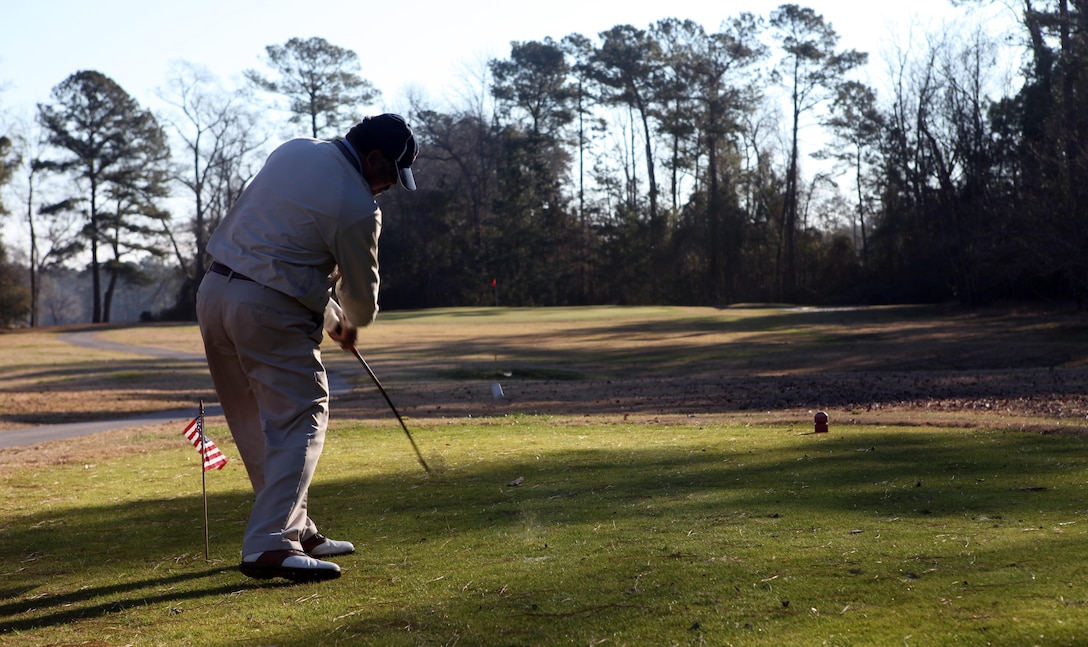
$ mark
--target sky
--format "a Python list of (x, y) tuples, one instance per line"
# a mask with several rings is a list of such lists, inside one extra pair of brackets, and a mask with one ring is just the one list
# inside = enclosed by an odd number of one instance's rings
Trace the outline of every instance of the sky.
[[(644, 28), (663, 18), (692, 19), (711, 31), (743, 10), (766, 17), (781, 1), (741, 0), (552, 0), (518, 3), (472, 0), (415, 0), (386, 3), (332, 0), (3, 0), (0, 9), (0, 114), (31, 119), (37, 102), (48, 102), (51, 88), (79, 70), (96, 70), (112, 78), (144, 107), (157, 109), (155, 90), (163, 86), (172, 62), (182, 60), (206, 66), (229, 86), (238, 80), (245, 69), (268, 71), (263, 62), (266, 45), (285, 43), (289, 38), (320, 36), (335, 45), (355, 51), (361, 57), (362, 75), (383, 93), (377, 110), (406, 111), (408, 93), (420, 94), (436, 107), (452, 104), (489, 58), (507, 58), (511, 41), (558, 39), (575, 32), (591, 37), (620, 23)], [(821, 14), (841, 36), (840, 47), (869, 51), (871, 66), (889, 42), (903, 42), (912, 25), (916, 31), (958, 20), (964, 10), (952, 8), (949, 0), (881, 0), (861, 4), (856, 0), (812, 0), (795, 2)]]

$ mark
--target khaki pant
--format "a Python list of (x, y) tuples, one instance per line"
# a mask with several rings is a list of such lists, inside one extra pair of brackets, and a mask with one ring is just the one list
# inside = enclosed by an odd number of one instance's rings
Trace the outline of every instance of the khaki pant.
[(307, 493), (323, 447), (328, 418), (329, 390), (325, 369), (321, 361), (319, 346), (322, 337), (321, 314), (310, 311), (295, 299), (254, 282), (209, 272), (203, 279), (197, 294), (197, 315), (204, 342), (210, 373), (228, 424), (256, 495), (242, 546), (242, 555), (281, 549), (301, 550), (301, 541), (316, 534), (317, 529), (307, 515)]

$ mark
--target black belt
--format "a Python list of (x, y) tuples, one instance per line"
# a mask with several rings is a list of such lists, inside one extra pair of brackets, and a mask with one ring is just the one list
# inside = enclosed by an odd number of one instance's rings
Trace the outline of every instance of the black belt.
[(209, 271), (228, 277), (228, 279), (235, 279), (247, 281), (254, 281), (254, 280), (233, 270), (229, 267), (217, 261), (213, 261), (209, 267)]

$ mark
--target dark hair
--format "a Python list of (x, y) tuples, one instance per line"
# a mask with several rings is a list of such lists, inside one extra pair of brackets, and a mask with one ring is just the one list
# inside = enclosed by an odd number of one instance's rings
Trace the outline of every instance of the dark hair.
[(409, 190), (415, 190), (414, 178), (410, 169), (418, 153), (418, 149), (413, 130), (400, 115), (388, 113), (366, 118), (351, 128), (345, 137), (362, 157), (374, 150), (380, 150), (386, 158), (394, 162), (398, 170), (402, 185)]

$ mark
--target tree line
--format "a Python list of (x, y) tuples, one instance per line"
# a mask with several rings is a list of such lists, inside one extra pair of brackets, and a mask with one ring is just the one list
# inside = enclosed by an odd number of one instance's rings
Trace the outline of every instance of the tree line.
[[(469, 93), (441, 107), (414, 97), (407, 115), (422, 145), (415, 168), (420, 190), (383, 195), (383, 309), (471, 305), (683, 304), (710, 305), (768, 301), (819, 304), (957, 301), (970, 304), (1009, 299), (1064, 299), (1083, 302), (1088, 293), (1088, 167), (1088, 1), (1024, 0), (1018, 11), (1023, 60), (1014, 77), (1002, 77), (999, 62), (1009, 51), (980, 29), (928, 34), (923, 43), (892, 48), (878, 86), (861, 80), (874, 66), (867, 53), (841, 48), (834, 28), (812, 9), (785, 3), (764, 17), (742, 12), (711, 31), (689, 20), (663, 19), (644, 28), (621, 24), (596, 35), (511, 43), (509, 57), (488, 61)], [(341, 135), (381, 93), (364, 78), (357, 54), (316, 37), (266, 47), (268, 71), (247, 70), (245, 87), (225, 89), (204, 70), (184, 63), (175, 68), (160, 97), (171, 107), (169, 115), (152, 115), (101, 72), (79, 71), (58, 85), (38, 110), (39, 139), (0, 139), (0, 180), (23, 173), (22, 215), (31, 231), (26, 304), (34, 313), (38, 276), (79, 261), (91, 276), (92, 320), (109, 321), (111, 298), (119, 283), (144, 281), (147, 256), (171, 260), (182, 277), (175, 304), (147, 316), (190, 319), (195, 289), (208, 263), (203, 244), (261, 162), (273, 135), (262, 127), (268, 98), (278, 98), (295, 134), (329, 139)], [(813, 123), (826, 135), (815, 147), (805, 141)], [(4, 293), (24, 284), (3, 273)]]

